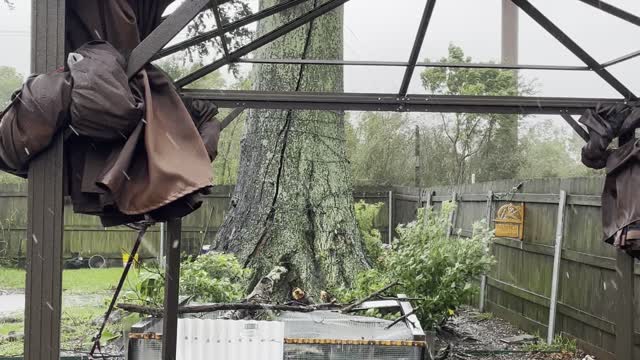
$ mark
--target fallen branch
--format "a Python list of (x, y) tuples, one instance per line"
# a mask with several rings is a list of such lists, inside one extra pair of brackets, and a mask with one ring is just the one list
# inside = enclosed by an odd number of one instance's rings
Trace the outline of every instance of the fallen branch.
[(390, 300), (405, 301), (403, 302), (410, 301), (424, 301), (427, 299), (423, 298), (403, 298), (395, 297), (383, 296), (379, 296), (380, 300)]
[(450, 352), (452, 344), (451, 346), (451, 344), (447, 342), (447, 346), (444, 348), (439, 349), (437, 353), (434, 357), (434, 360), (443, 360), (447, 358)]
[(403, 315), (392, 322), (392, 323), (385, 327), (385, 331), (389, 329), (401, 321), (402, 321), (408, 318), (409, 316), (414, 315), (417, 309), (417, 308), (412, 311), (404, 315)]
[[(248, 303), (256, 305), (260, 304), (263, 306), (271, 303), (271, 297), (275, 286), (281, 279), (282, 275), (286, 274), (288, 270), (285, 268), (280, 266), (276, 266), (265, 276), (258, 282), (251, 293), (245, 298), (240, 301), (240, 303)], [(240, 320), (249, 318), (253, 318), (257, 315), (250, 310), (245, 308), (240, 308), (236, 309), (232, 309), (222, 316), (222, 319)]]
[[(203, 313), (218, 311), (236, 311), (240, 310), (257, 311), (261, 310), (268, 311), (310, 312), (317, 310), (319, 310), (319, 308), (315, 306), (300, 306), (280, 305), (264, 304), (242, 303), (216, 303), (218, 304), (195, 305), (178, 307), (178, 314)], [(162, 317), (164, 308), (146, 306), (131, 304), (118, 304), (117, 307), (125, 311), (135, 313), (154, 316), (155, 317)]]
[(391, 288), (399, 284), (399, 283), (400, 282), (396, 281), (392, 283), (362, 299), (352, 304), (345, 307), (340, 311), (344, 313), (354, 311), (352, 310), (367, 301), (377, 296), (378, 296)]

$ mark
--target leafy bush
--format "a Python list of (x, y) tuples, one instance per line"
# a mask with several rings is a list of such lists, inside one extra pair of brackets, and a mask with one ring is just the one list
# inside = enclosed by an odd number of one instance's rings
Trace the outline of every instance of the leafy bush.
[[(217, 303), (238, 301), (244, 297), (250, 276), (252, 271), (243, 268), (234, 255), (214, 252), (202, 255), (194, 259), (188, 259), (181, 262), (180, 281), (180, 296), (190, 296), (194, 301)], [(158, 269), (146, 269), (139, 275), (139, 281), (134, 287), (133, 291), (126, 294), (127, 300), (147, 304), (162, 304), (164, 289), (164, 274)]]
[(384, 252), (381, 233), (374, 226), (375, 220), (384, 204), (384, 203), (369, 204), (361, 200), (355, 204), (355, 214), (358, 227), (364, 242), (364, 246), (365, 254), (372, 265), (375, 267), (381, 266), (384, 259)]
[(488, 246), (493, 234), (483, 222), (475, 224), (472, 238), (463, 238), (456, 236), (448, 237), (450, 213), (455, 209), (452, 203), (444, 203), (442, 210), (437, 213), (430, 210), (425, 214), (423, 210), (419, 210), (417, 220), (406, 225), (399, 226), (397, 230), (399, 238), (394, 241), (392, 249), (385, 258), (385, 268), (368, 270), (358, 275), (356, 282), (351, 289), (339, 289), (335, 291), (339, 301), (348, 302), (362, 298), (396, 281), (401, 283), (388, 291), (388, 295), (402, 292), (412, 298), (416, 298), (417, 313), (423, 326), (427, 328), (435, 327), (452, 315), (454, 310), (464, 303), (474, 290), (470, 282), (488, 270), (493, 262)]
[(397, 230), (399, 237), (394, 243), (393, 252), (389, 259), (390, 278), (400, 281), (405, 292), (412, 297), (419, 298), (417, 312), (424, 327), (434, 327), (446, 319), (474, 291), (470, 282), (489, 270), (494, 261), (489, 252), (489, 242), (493, 235), (484, 222), (474, 224), (473, 234), (471, 238), (463, 238), (456, 236), (448, 236), (450, 214), (456, 207), (450, 203), (444, 203), (441, 211), (436, 213), (429, 210), (426, 215), (421, 209), (418, 214), (418, 220), (409, 224), (399, 226)]
[(234, 255), (221, 253), (211, 253), (197, 257), (195, 260), (188, 261), (183, 263), (181, 269), (181, 281), (180, 286), (181, 294), (191, 296), (197, 301), (204, 302), (212, 302), (216, 303), (237, 301), (243, 298), (245, 294), (249, 279), (251, 275), (251, 270), (243, 268)]
[(371, 269), (362, 272), (357, 275), (355, 283), (350, 289), (344, 288), (335, 289), (333, 292), (339, 302), (345, 304), (353, 302), (366, 297), (372, 293), (380, 290), (389, 284), (389, 280), (384, 273), (376, 269)]

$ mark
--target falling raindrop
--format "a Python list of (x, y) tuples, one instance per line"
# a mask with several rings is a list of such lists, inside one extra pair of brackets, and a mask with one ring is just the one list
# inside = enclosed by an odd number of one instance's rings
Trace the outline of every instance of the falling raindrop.
[(32, 234), (32, 238), (34, 243), (37, 244), (38, 244), (38, 240), (35, 234)]
[(570, 276), (568, 272), (566, 272), (566, 278), (569, 279), (570, 279)]
[(122, 172), (126, 178), (127, 180), (131, 180), (131, 179), (127, 173), (123, 170), (122, 171)]
[(177, 148), (179, 148), (179, 146), (177, 144), (170, 135), (169, 133), (165, 133), (170, 142)]
[(179, 242), (180, 241), (176, 240), (172, 243), (172, 247), (175, 249), (177, 249), (179, 245)]
[(98, 39), (102, 39), (101, 35), (100, 34), (97, 29), (94, 29), (94, 31), (96, 35), (98, 38)]
[(611, 280), (611, 284), (615, 290), (619, 289), (617, 287), (617, 283), (613, 280)]
[(27, 154), (29, 157), (30, 153), (27, 147), (24, 148), (26, 154)]
[(607, 285), (606, 282), (603, 282), (603, 288), (606, 292), (607, 289)]
[(47, 307), (52, 311), (54, 310), (54, 309), (50, 302), (46, 302)]
[(48, 208), (48, 211), (53, 215), (55, 215), (55, 212), (50, 208)]
[(79, 136), (79, 134), (77, 130), (71, 125), (69, 125), (69, 128), (74, 132), (76, 136)]

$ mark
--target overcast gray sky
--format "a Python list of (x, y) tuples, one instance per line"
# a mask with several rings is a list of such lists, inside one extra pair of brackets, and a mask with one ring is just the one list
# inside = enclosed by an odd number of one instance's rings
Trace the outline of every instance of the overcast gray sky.
[[(426, 0), (351, 0), (345, 6), (345, 58), (349, 60), (380, 60), (407, 61)], [(446, 55), (449, 42), (460, 46), (477, 61), (500, 61), (500, 0), (438, 0), (420, 58), (438, 59)], [(554, 21), (597, 60), (603, 62), (639, 49), (640, 28), (597, 10), (576, 0), (532, 0), (533, 4)], [(17, 0), (14, 12), (0, 7), (0, 44), (5, 53), (0, 58), (0, 64), (16, 67), (24, 75), (29, 74), (30, 28), (30, 0)], [(522, 71), (521, 75), (529, 80), (537, 79), (538, 96), (554, 96), (617, 97), (617, 93), (592, 72)], [(580, 61), (524, 14), (520, 12), (520, 64), (533, 64), (582, 65)], [(397, 92), (402, 78), (403, 68), (345, 67), (346, 92)], [(610, 68), (619, 79), (635, 92), (640, 93), (640, 81), (637, 70), (640, 66), (640, 58)], [(640, 0), (608, 0), (613, 4), (640, 15)], [(410, 92), (424, 93), (416, 72)]]

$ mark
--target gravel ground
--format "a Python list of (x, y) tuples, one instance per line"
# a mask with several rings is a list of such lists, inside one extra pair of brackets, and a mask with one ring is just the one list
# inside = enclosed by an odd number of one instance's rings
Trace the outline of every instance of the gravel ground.
[[(502, 340), (516, 336), (528, 334), (516, 328), (507, 322), (494, 316), (479, 313), (471, 308), (462, 308), (455, 317), (451, 318), (438, 334), (437, 349), (444, 349), (449, 344), (448, 356), (440, 356), (441, 359), (461, 360), (486, 359), (513, 360), (595, 360), (595, 357), (589, 356), (579, 351), (575, 353), (546, 352), (542, 353), (529, 352), (525, 350), (526, 344), (508, 344)], [(441, 355), (446, 354), (441, 350)]]

